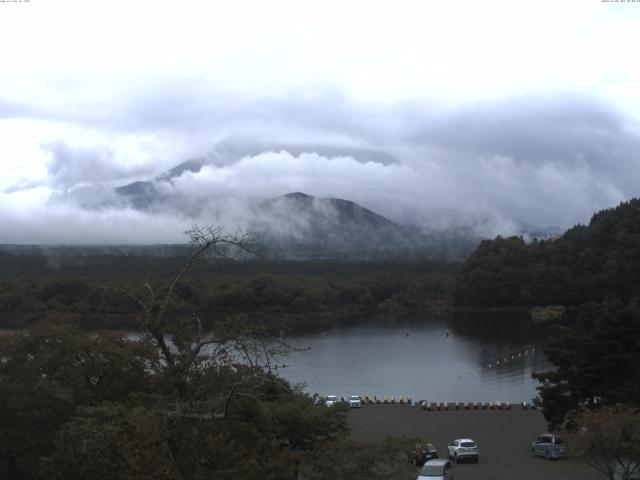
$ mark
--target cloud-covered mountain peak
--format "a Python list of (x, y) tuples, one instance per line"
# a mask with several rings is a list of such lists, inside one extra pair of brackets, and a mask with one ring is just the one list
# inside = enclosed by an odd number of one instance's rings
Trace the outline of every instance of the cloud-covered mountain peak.
[(268, 245), (273, 255), (288, 258), (348, 258), (352, 259), (375, 258), (404, 257), (417, 255), (430, 256), (436, 252), (431, 251), (426, 238), (415, 229), (399, 225), (359, 204), (345, 199), (317, 197), (300, 192), (293, 192), (260, 203), (255, 209), (256, 214), (252, 222), (252, 228)]
[(281, 217), (285, 217), (291, 214), (306, 217), (308, 221), (318, 225), (323, 225), (343, 229), (355, 228), (367, 230), (376, 229), (396, 229), (400, 227), (390, 220), (354, 202), (339, 198), (330, 198), (316, 197), (300, 192), (293, 192), (266, 201), (261, 203), (258, 208), (261, 214)]

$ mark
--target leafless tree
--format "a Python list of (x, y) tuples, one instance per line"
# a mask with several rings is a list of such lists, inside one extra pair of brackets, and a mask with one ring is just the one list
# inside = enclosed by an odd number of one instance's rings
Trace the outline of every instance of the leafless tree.
[[(166, 288), (155, 288), (148, 279), (137, 291), (120, 286), (117, 291), (133, 300), (140, 310), (140, 325), (156, 345), (159, 350), (163, 372), (169, 374), (179, 398), (185, 398), (189, 381), (195, 376), (194, 371), (202, 370), (204, 366), (228, 366), (234, 363), (243, 363), (254, 369), (271, 369), (273, 355), (283, 354), (295, 348), (282, 339), (271, 335), (268, 328), (251, 320), (245, 314), (235, 315), (215, 322), (213, 329), (206, 331), (197, 313), (193, 312), (186, 316), (182, 313), (176, 315), (172, 309), (176, 301), (176, 290), (197, 261), (204, 260), (214, 263), (249, 255), (254, 256), (262, 255), (263, 251), (251, 232), (241, 231), (226, 235), (221, 227), (207, 226), (194, 226), (185, 232), (194, 250)], [(211, 406), (217, 405), (218, 413), (226, 414), (230, 398), (241, 396), (251, 397), (249, 384), (254, 390), (264, 383), (265, 377), (249, 375), (214, 397), (218, 400), (209, 402)]]

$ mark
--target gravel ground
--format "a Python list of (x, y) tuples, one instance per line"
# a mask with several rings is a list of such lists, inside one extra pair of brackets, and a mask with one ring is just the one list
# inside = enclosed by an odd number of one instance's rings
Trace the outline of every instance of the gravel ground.
[[(479, 464), (465, 463), (454, 465), (455, 480), (556, 480), (602, 480), (604, 476), (575, 458), (552, 461), (532, 457), (530, 453), (531, 444), (538, 435), (547, 431), (541, 411), (516, 408), (511, 410), (431, 411), (411, 410), (408, 405), (366, 405), (359, 409), (351, 409), (348, 416), (348, 422), (351, 429), (351, 437), (355, 440), (378, 440), (388, 435), (418, 437), (435, 445), (441, 457), (447, 457), (447, 445), (455, 438), (470, 437), (478, 443), (480, 450)], [(419, 470), (416, 466), (416, 477)]]

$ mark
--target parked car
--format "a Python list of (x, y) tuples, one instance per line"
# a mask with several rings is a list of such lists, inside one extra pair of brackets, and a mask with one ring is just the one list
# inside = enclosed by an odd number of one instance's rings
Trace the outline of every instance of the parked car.
[(351, 395), (348, 400), (349, 406), (351, 408), (360, 408), (362, 404), (362, 400), (360, 396), (358, 395)]
[(454, 479), (452, 466), (450, 461), (442, 459), (428, 460), (422, 467), (416, 480), (452, 480)]
[(419, 442), (415, 444), (412, 454), (410, 456), (410, 460), (414, 465), (418, 466), (422, 466), (426, 462), (438, 458), (438, 453), (436, 449), (433, 444)]
[(469, 459), (475, 463), (479, 462), (479, 449), (477, 444), (472, 439), (465, 438), (461, 439), (457, 439), (450, 443), (448, 447), (449, 458), (454, 460), (457, 463), (463, 460)]
[(546, 458), (547, 460), (563, 458), (567, 456), (567, 447), (558, 436), (551, 434), (542, 434), (533, 442), (531, 450), (533, 456), (542, 457)]
[(325, 400), (325, 406), (328, 407), (333, 407), (338, 401), (338, 400), (337, 396), (333, 395), (328, 395)]

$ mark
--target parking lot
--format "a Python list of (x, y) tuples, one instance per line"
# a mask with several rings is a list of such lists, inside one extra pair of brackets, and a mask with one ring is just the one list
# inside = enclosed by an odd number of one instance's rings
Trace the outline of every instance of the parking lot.
[[(447, 446), (453, 439), (465, 437), (474, 439), (480, 447), (480, 460), (478, 464), (466, 463), (453, 465), (455, 480), (543, 480), (603, 480), (603, 476), (591, 467), (572, 457), (557, 461), (548, 461), (530, 456), (531, 444), (538, 435), (547, 431), (545, 422), (541, 412), (536, 410), (501, 410), (413, 411), (406, 405), (366, 405), (359, 409), (351, 409), (348, 418), (352, 439), (357, 440), (378, 440), (387, 435), (418, 437), (435, 445), (441, 458), (447, 457)], [(416, 477), (419, 470), (416, 466)]]

